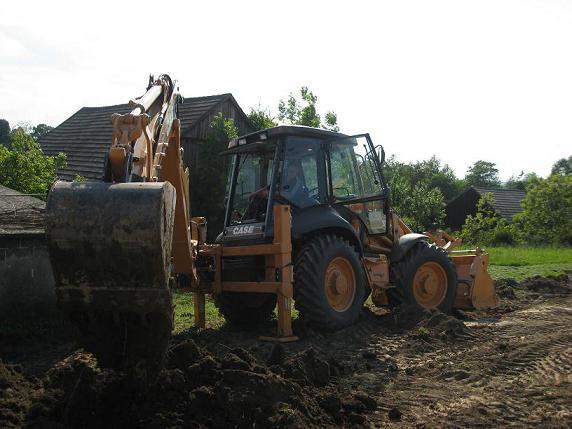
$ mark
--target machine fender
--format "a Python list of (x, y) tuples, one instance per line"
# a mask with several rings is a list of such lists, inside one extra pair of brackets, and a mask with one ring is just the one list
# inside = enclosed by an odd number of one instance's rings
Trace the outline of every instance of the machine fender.
[(348, 241), (357, 248), (355, 249), (362, 257), (363, 253), (363, 247), (352, 225), (343, 218), (337, 211), (330, 207), (324, 206), (317, 206), (305, 209), (293, 213), (293, 217), (292, 228), (292, 241), (298, 241), (311, 236), (320, 231), (328, 231), (340, 236)]
[(401, 238), (400, 236), (398, 243), (393, 246), (390, 257), (391, 263), (400, 261), (412, 248), (416, 243), (423, 241), (427, 241), (428, 237), (425, 235), (417, 233), (411, 233), (403, 235)]

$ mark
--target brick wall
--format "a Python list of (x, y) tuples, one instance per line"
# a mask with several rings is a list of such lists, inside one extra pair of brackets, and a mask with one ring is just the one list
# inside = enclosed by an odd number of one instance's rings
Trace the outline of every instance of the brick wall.
[(31, 313), (40, 317), (51, 314), (55, 311), (55, 297), (53, 276), (45, 241), (45, 235), (43, 231), (33, 232), (0, 234), (0, 316), (8, 317)]

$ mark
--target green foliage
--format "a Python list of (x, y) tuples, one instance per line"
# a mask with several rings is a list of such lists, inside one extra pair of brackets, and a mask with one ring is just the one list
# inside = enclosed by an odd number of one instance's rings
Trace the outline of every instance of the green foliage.
[(54, 128), (50, 126), (45, 124), (39, 124), (35, 126), (34, 126), (32, 130), (31, 135), (34, 139), (34, 140), (38, 141), (41, 137), (45, 135), (53, 129)]
[(445, 215), (444, 209), (446, 200), (453, 198), (462, 189), (462, 182), (457, 179), (453, 171), (447, 164), (443, 164), (434, 156), (428, 160), (411, 163), (401, 163), (392, 156), (386, 162), (384, 166), (384, 173), (391, 189), (392, 205), (396, 211), (413, 230), (420, 231), (427, 230), (435, 226), (442, 227)]
[(10, 143), (10, 126), (8, 121), (4, 119), (0, 119), (0, 145), (2, 145), (8, 147)]
[(409, 227), (416, 231), (424, 231), (430, 229), (434, 226), (442, 225), (445, 216), (443, 195), (438, 188), (431, 188), (424, 182), (413, 184), (407, 177), (397, 174), (392, 177), (390, 184), (391, 194), (391, 204), (394, 209)]
[(498, 174), (498, 170), (496, 167), (495, 163), (480, 160), (476, 162), (468, 170), (464, 180), (468, 186), (490, 187), (495, 188), (499, 188), (501, 183)]
[(523, 212), (516, 215), (514, 219), (515, 223), (521, 227), (528, 242), (535, 244), (561, 244), (572, 245), (572, 175), (563, 175), (555, 174), (546, 179), (538, 179), (528, 190), (522, 204)]
[(222, 231), (224, 220), (224, 202), (226, 194), (226, 185), (229, 162), (228, 157), (221, 157), (220, 153), (226, 149), (229, 141), (238, 137), (238, 131), (232, 119), (225, 118), (220, 111), (210, 123), (207, 141), (199, 145), (198, 165), (191, 168), (191, 208), (193, 216), (205, 216), (208, 221), (208, 235), (209, 241), (213, 241), (217, 234)]
[(446, 164), (441, 164), (440, 160), (433, 156), (428, 160), (405, 164), (397, 161), (393, 156), (386, 161), (383, 172), (391, 185), (395, 176), (403, 177), (414, 186), (423, 183), (429, 188), (438, 188), (441, 192), (445, 200), (449, 200), (453, 198), (460, 192), (464, 185), (462, 181), (456, 178), (453, 170)]
[(76, 175), (73, 180), (73, 182), (82, 183), (87, 181), (87, 178), (83, 176), (79, 175)]
[(319, 128), (320, 127), (336, 132), (340, 130), (337, 121), (337, 115), (333, 112), (326, 113), (325, 118), (325, 122), (322, 122), (321, 117), (317, 112), (316, 104), (318, 99), (307, 87), (300, 88), (300, 99), (298, 99), (291, 93), (286, 101), (282, 100), (279, 101), (278, 110), (279, 110), (278, 119), (282, 122), (293, 125), (300, 125)]
[(464, 242), (479, 245), (496, 245), (503, 244), (508, 245), (515, 244), (519, 241), (520, 235), (516, 226), (508, 224), (505, 219), (501, 217), (494, 207), (495, 200), (491, 193), (485, 193), (480, 199), (477, 205), (477, 211), (475, 215), (469, 215), (466, 219), (459, 236)]
[(572, 155), (567, 158), (563, 158), (559, 160), (553, 165), (551, 173), (553, 175), (572, 175)]
[(517, 176), (512, 176), (503, 184), (503, 188), (508, 189), (522, 190), (526, 190), (526, 189), (537, 181), (538, 181), (539, 177), (536, 173), (526, 173), (522, 172)]
[(255, 110), (253, 107), (248, 115), (248, 121), (250, 126), (254, 131), (258, 131), (276, 126), (277, 124), (271, 116), (269, 110), (264, 110), (259, 106)]
[(57, 179), (56, 170), (65, 167), (66, 163), (66, 158), (65, 154), (61, 153), (56, 156), (48, 156), (43, 153), (39, 145), (29, 134), (25, 133), (22, 129), (19, 128), (12, 131), (10, 136), (11, 140), (10, 149), (0, 146), (0, 184), (19, 191), (25, 193), (47, 194), (50, 186)]

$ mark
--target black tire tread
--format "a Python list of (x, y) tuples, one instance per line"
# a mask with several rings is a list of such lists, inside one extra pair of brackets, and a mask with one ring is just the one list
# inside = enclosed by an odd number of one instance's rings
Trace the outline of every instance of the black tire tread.
[[(418, 305), (412, 300), (412, 295), (407, 293), (413, 278), (416, 270), (424, 262), (431, 260), (441, 263), (447, 273), (454, 278), (451, 286), (444, 301), (438, 308), (445, 313), (451, 313), (455, 298), (457, 283), (457, 277), (455, 265), (445, 250), (433, 243), (422, 241), (414, 246), (405, 256), (401, 261), (391, 264), (391, 281), (399, 287), (388, 290), (390, 305), (395, 306), (402, 304)], [(455, 291), (452, 294), (451, 289)]]
[[(345, 320), (333, 320), (329, 314), (330, 308), (324, 297), (323, 282), (324, 256), (329, 249), (346, 247), (355, 254), (358, 266), (361, 266), (359, 257), (349, 242), (335, 235), (325, 234), (313, 238), (304, 245), (297, 256), (294, 266), (294, 294), (295, 306), (304, 321), (309, 324), (322, 329), (333, 330), (341, 329), (354, 323), (359, 316), (359, 312)], [(357, 305), (362, 306), (365, 293), (362, 272), (355, 272), (357, 285), (356, 296)]]

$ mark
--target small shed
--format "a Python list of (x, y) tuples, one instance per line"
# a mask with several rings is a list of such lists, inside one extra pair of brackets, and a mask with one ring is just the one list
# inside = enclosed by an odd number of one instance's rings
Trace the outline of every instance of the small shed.
[[(112, 127), (110, 118), (113, 113), (125, 114), (133, 109), (126, 104), (98, 107), (84, 107), (40, 139), (39, 144), (46, 155), (55, 155), (62, 152), (67, 154), (67, 166), (57, 173), (61, 180), (72, 180), (78, 175), (90, 179), (99, 179), (102, 175), (105, 156), (111, 144)], [(187, 165), (196, 166), (199, 161), (199, 144), (206, 140), (209, 129), (209, 124), (217, 113), (221, 112), (225, 118), (232, 118), (240, 134), (246, 134), (252, 131), (248, 124), (247, 116), (230, 93), (218, 95), (184, 98), (178, 107), (179, 117), (181, 121), (181, 138), (184, 151), (184, 160)]]
[(55, 311), (55, 296), (53, 275), (46, 245), (44, 224), (45, 202), (32, 196), (26, 195), (9, 188), (0, 185), (0, 316), (5, 317), (30, 317), (34, 315), (43, 315)]
[(477, 211), (477, 205), (480, 198), (486, 193), (491, 193), (495, 200), (494, 207), (507, 222), (511, 222), (514, 215), (522, 211), (521, 203), (525, 196), (525, 191), (519, 190), (490, 188), (474, 187), (470, 187), (464, 191), (448, 203), (446, 207), (446, 217), (445, 222), (446, 226), (454, 230), (460, 229), (468, 215), (475, 215)]

